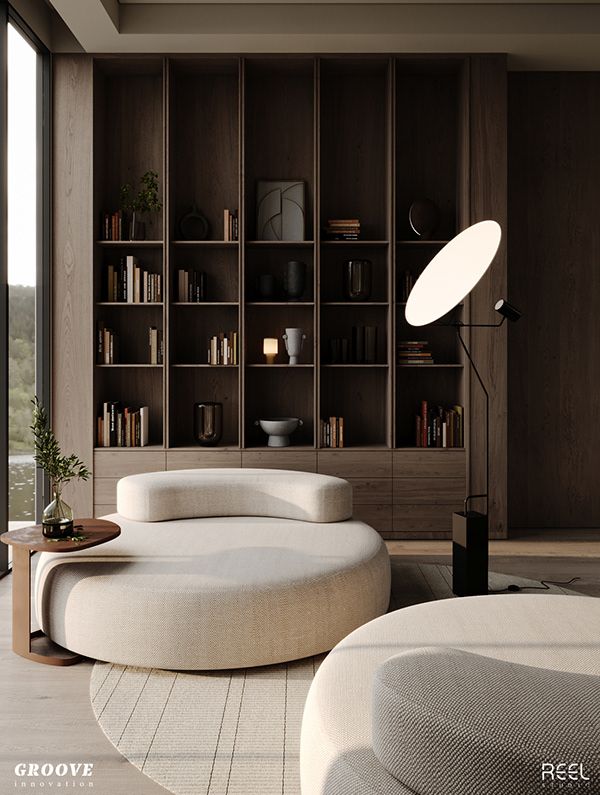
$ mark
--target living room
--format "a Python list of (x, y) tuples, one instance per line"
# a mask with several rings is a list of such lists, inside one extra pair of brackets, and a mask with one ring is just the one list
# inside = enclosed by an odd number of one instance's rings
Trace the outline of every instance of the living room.
[(122, 0), (18, 0), (2, 4), (1, 180), (0, 323), (0, 625), (4, 710), (0, 790), (87, 787), (98, 793), (252, 795), (526, 793), (568, 788), (600, 793), (598, 698), (600, 678), (600, 497), (595, 385), (599, 382), (600, 234), (595, 211), (600, 197), (600, 4), (547, 2), (186, 2)]

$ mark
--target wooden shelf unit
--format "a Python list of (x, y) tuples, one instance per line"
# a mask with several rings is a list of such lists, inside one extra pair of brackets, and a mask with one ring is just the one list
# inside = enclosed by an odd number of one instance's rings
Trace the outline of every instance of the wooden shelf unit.
[[(388, 537), (448, 537), (451, 513), (466, 494), (469, 436), (460, 450), (414, 448), (414, 422), (421, 400), (448, 405), (462, 403), (469, 421), (469, 383), (454, 332), (448, 328), (411, 329), (404, 320), (403, 272), (408, 268), (416, 278), (438, 249), (467, 223), (470, 170), (465, 158), (469, 133), (469, 56), (252, 56), (93, 57), (94, 147), (94, 330), (100, 320), (129, 341), (119, 365), (93, 367), (93, 416), (105, 399), (150, 406), (150, 447), (135, 449), (95, 448), (95, 511), (113, 508), (115, 479), (130, 472), (187, 466), (278, 466), (339, 474), (353, 481), (358, 514)], [(256, 180), (261, 179), (302, 179), (306, 185), (305, 241), (256, 241)], [(147, 221), (146, 241), (99, 241), (100, 214), (118, 209), (120, 184), (137, 181), (150, 167), (158, 172), (163, 210)], [(163, 275), (163, 304), (108, 303), (102, 287), (106, 265), (134, 253), (144, 268)], [(355, 325), (377, 326), (376, 362), (368, 364), (331, 362), (330, 339), (351, 336)], [(216, 448), (193, 447), (192, 404), (204, 400), (217, 400), (224, 405), (224, 435)], [(372, 260), (372, 292), (368, 301), (350, 302), (343, 292), (342, 265), (350, 258)], [(292, 448), (271, 450), (255, 420), (265, 416), (300, 416), (304, 424), (294, 434)], [(430, 198), (441, 208), (436, 240), (417, 239), (407, 223), (410, 203), (418, 198)], [(208, 366), (205, 359), (209, 336), (232, 330), (239, 334), (239, 366)], [(434, 366), (397, 366), (398, 342), (427, 338), (436, 361)], [(206, 273), (206, 301), (179, 301), (177, 272), (181, 267)], [(307, 263), (306, 290), (300, 301), (286, 301), (283, 283), (286, 262), (294, 258)], [(329, 218), (360, 218), (362, 239), (355, 241), (329, 241), (322, 231)], [(346, 448), (319, 448), (319, 419), (344, 416)], [(183, 240), (179, 222), (195, 203), (210, 225), (208, 240)], [(164, 366), (141, 365), (148, 325), (158, 326), (164, 333)], [(298, 367), (288, 366), (282, 335), (287, 327), (301, 327), (307, 335)], [(223, 209), (238, 211), (239, 241), (224, 241)], [(272, 300), (261, 299), (257, 279), (267, 273), (275, 275), (279, 290)], [(276, 366), (266, 366), (262, 352), (262, 337), (279, 337)], [(470, 303), (468, 298), (451, 316), (467, 321)]]

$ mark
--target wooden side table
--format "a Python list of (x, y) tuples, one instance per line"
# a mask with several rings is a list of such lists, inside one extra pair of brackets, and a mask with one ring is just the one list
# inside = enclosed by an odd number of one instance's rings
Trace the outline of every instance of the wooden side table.
[(81, 655), (75, 654), (54, 643), (40, 630), (31, 633), (31, 578), (30, 551), (40, 551), (54, 553), (63, 553), (90, 548), (109, 541), (119, 536), (121, 531), (117, 524), (105, 520), (89, 518), (74, 521), (74, 529), (78, 535), (85, 536), (83, 540), (77, 541), (66, 539), (52, 541), (43, 537), (41, 524), (4, 533), (0, 538), (3, 543), (11, 546), (13, 551), (12, 572), (12, 617), (13, 651), (23, 657), (42, 664), (65, 666), (81, 661)]

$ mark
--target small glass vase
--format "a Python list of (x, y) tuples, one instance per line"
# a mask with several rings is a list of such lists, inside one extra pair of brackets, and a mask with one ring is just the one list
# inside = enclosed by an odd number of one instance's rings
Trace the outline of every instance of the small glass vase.
[(52, 539), (59, 539), (72, 535), (73, 529), (73, 513), (71, 508), (67, 503), (62, 500), (60, 489), (53, 490), (53, 501), (44, 509), (42, 517), (42, 533), (44, 537)]

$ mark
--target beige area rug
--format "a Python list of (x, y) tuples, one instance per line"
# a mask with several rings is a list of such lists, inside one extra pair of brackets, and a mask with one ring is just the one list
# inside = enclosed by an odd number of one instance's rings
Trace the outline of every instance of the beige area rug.
[[(254, 669), (200, 673), (187, 673), (135, 668), (97, 662), (92, 670), (90, 692), (94, 713), (105, 734), (118, 751), (146, 775), (176, 795), (300, 795), (299, 749), (302, 712), (310, 684), (325, 655), (296, 662)], [(393, 583), (391, 609), (441, 598), (451, 598), (451, 571), (448, 566), (411, 564), (392, 557)], [(490, 587), (498, 591), (513, 582), (525, 587), (540, 583), (506, 575), (490, 574)], [(574, 593), (552, 585), (550, 592)]]

